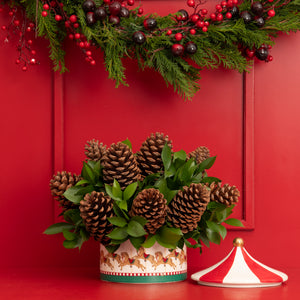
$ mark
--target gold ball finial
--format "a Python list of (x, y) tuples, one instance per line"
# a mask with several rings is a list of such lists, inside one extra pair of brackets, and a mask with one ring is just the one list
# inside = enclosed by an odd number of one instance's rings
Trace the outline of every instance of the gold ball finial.
[(233, 242), (234, 247), (243, 247), (244, 246), (244, 242), (242, 238), (237, 237), (237, 238), (234, 239)]

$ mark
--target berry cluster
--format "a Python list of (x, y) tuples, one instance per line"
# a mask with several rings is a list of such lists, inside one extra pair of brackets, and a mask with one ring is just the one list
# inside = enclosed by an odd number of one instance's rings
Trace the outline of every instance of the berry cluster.
[[(1, 26), (1, 31), (5, 32), (4, 43), (9, 43), (12, 38), (12, 34), (17, 36), (18, 40), (16, 45), (18, 55), (15, 61), (16, 64), (21, 66), (22, 71), (27, 71), (29, 66), (35, 65), (39, 63), (36, 58), (37, 51), (33, 48), (33, 43), (35, 32), (35, 24), (25, 18), (23, 10), (18, 11), (17, 7), (10, 7), (7, 13), (10, 18), (9, 24)], [(0, 12), (6, 12), (1, 6)]]

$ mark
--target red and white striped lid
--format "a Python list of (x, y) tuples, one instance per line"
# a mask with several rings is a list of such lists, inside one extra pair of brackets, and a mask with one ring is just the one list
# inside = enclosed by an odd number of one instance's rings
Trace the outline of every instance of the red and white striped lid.
[(249, 254), (243, 246), (245, 244), (241, 238), (237, 238), (233, 241), (234, 247), (228, 256), (218, 263), (209, 268), (196, 273), (191, 276), (192, 279), (197, 281), (199, 284), (220, 287), (231, 287), (244, 288), (257, 287), (276, 286), (286, 281), (289, 277), (286, 274), (271, 268), (259, 262), (249, 255)]

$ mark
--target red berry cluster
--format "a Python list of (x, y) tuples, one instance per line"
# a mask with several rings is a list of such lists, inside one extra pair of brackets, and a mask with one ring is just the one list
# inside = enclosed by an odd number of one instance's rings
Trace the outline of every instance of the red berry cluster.
[(10, 18), (9, 24), (1, 26), (1, 31), (5, 32), (4, 43), (8, 43), (13, 37), (13, 35), (16, 35), (18, 39), (17, 46), (17, 50), (18, 56), (15, 60), (16, 64), (20, 65), (23, 71), (27, 71), (29, 66), (35, 65), (39, 63), (36, 58), (36, 51), (33, 47), (33, 43), (35, 32), (35, 24), (32, 22), (26, 19), (25, 15), (23, 10), (18, 11), (17, 7), (13, 7), (9, 8), (5, 7), (0, 7), (0, 12), (5, 12), (8, 8), (7, 13)]

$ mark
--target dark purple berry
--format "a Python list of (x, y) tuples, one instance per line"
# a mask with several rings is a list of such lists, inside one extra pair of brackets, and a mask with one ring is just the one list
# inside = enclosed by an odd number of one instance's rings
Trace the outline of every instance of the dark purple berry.
[(260, 47), (260, 48), (256, 50), (255, 54), (258, 59), (264, 61), (268, 58), (268, 49), (264, 47)]
[(94, 12), (87, 12), (86, 17), (86, 22), (88, 26), (93, 26), (91, 25), (95, 24), (96, 20), (94, 16)]
[(260, 17), (256, 19), (255, 22), (256, 25), (261, 28), (262, 27), (265, 25), (265, 19), (264, 21), (263, 17)]
[(263, 10), (264, 10), (263, 6), (261, 2), (254, 2), (251, 6), (251, 11), (252, 11), (254, 15), (258, 16), (262, 16), (263, 14)]
[(180, 44), (173, 44), (171, 50), (173, 55), (176, 56), (182, 56), (184, 53), (184, 46)]
[(181, 9), (177, 12), (180, 13), (181, 17), (182, 17), (181, 20), (184, 21), (188, 20), (189, 19), (189, 15), (187, 11), (183, 9)]
[(252, 21), (252, 17), (250, 13), (247, 11), (243, 11), (240, 16), (242, 17), (240, 18), (243, 18), (245, 24), (247, 24), (251, 22)]
[(232, 14), (232, 19), (239, 17), (239, 8), (237, 6), (233, 6), (231, 10), (230, 9), (230, 13)]
[(121, 6), (120, 13), (119, 11), (119, 16), (124, 18), (128, 18), (130, 13), (128, 9), (125, 7)]
[(94, 16), (96, 20), (104, 20), (106, 18), (107, 14), (104, 8), (103, 7), (100, 7), (96, 8), (94, 12)]
[(138, 31), (134, 33), (133, 36), (133, 41), (137, 44), (141, 45), (142, 44), (146, 41), (146, 38), (144, 33), (140, 31)]
[(109, 22), (115, 25), (118, 25), (120, 22), (120, 18), (119, 17), (114, 15), (110, 15), (109, 18)]
[(84, 11), (84, 12), (88, 13), (86, 12), (93, 12), (95, 10), (96, 6), (94, 2), (95, 1), (89, 0), (85, 0), (87, 1), (83, 2), (82, 7)]
[(197, 45), (193, 42), (192, 41), (188, 42), (185, 46), (185, 50), (188, 54), (192, 54), (196, 53), (197, 49)]
[(152, 30), (156, 28), (157, 24), (157, 23), (156, 19), (152, 18), (148, 18), (144, 20), (143, 24), (145, 28), (145, 29), (150, 30)]
[(121, 9), (121, 5), (120, 2), (116, 1), (112, 3), (109, 6), (109, 10), (112, 15), (117, 16), (119, 13)]

